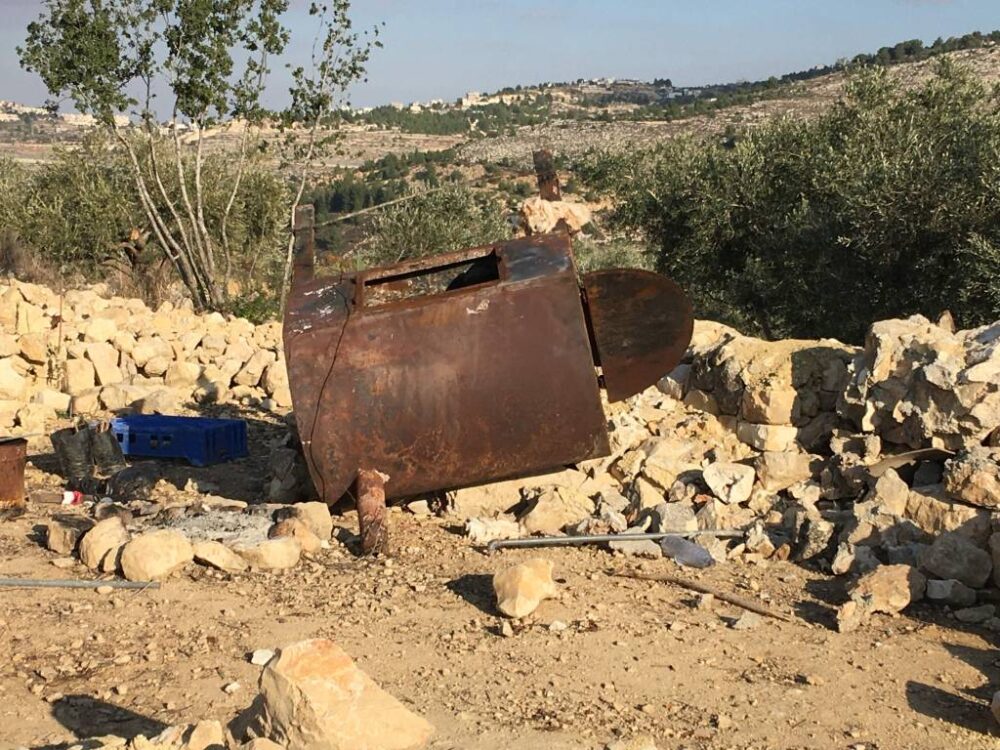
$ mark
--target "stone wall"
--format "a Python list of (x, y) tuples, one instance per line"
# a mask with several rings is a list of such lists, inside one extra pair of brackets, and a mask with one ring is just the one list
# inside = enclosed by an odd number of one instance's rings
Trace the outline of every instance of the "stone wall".
[(140, 410), (171, 412), (180, 404), (238, 401), (286, 411), (292, 404), (281, 346), (280, 323), (272, 322), (257, 326), (244, 319), (214, 313), (199, 315), (190, 307), (166, 303), (154, 311), (139, 300), (109, 296), (102, 286), (58, 294), (44, 287), (12, 280), (0, 282), (0, 430), (7, 434), (43, 432), (45, 423), (58, 412), (89, 415), (132, 406)]

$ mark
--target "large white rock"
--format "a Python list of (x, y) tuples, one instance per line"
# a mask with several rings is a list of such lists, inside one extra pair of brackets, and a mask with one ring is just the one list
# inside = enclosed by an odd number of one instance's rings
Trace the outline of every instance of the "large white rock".
[(245, 571), (248, 567), (248, 563), (240, 556), (220, 542), (216, 541), (198, 541), (193, 546), (193, 554), (196, 562), (230, 573), (237, 573)]
[(513, 618), (522, 618), (532, 613), (544, 599), (551, 597), (556, 593), (557, 588), (552, 576), (553, 570), (553, 561), (540, 558), (535, 558), (497, 573), (492, 580), (497, 600), (497, 607), (503, 614)]
[(145, 533), (134, 538), (125, 545), (121, 557), (121, 566), (124, 576), (130, 581), (161, 581), (193, 560), (194, 555), (191, 543), (180, 532), (168, 529), (162, 529)]
[(292, 568), (298, 564), (302, 550), (300, 543), (291, 536), (265, 540), (255, 545), (244, 545), (234, 546), (234, 551), (253, 567), (262, 570), (279, 570)]
[(81, 561), (89, 568), (93, 570), (101, 570), (114, 569), (111, 563), (117, 563), (119, 550), (129, 541), (129, 534), (119, 516), (113, 516), (99, 522), (83, 535), (79, 543), (79, 553)]
[(263, 670), (260, 680), (262, 734), (289, 748), (300, 750), (418, 750), (426, 746), (434, 731), (432, 726), (378, 686), (371, 678), (358, 668), (351, 658), (331, 640), (315, 639), (286, 646)]

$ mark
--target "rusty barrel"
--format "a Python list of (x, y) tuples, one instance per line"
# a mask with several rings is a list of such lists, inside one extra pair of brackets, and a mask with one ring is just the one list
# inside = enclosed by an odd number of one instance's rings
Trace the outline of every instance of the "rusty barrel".
[(23, 506), (25, 502), (25, 491), (24, 478), (27, 448), (27, 440), (20, 438), (0, 440), (0, 508), (10, 508)]

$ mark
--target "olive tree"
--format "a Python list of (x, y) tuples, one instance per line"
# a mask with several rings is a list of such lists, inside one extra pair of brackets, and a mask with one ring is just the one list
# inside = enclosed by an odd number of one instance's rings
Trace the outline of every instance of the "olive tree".
[[(289, 225), (311, 166), (336, 133), (334, 116), (350, 83), (361, 79), (373, 46), (378, 46), (377, 29), (359, 33), (352, 29), (349, 0), (310, 3), (309, 11), (317, 28), (310, 65), (291, 68), (290, 103), (281, 112), (268, 111), (262, 100), (274, 62), (286, 54), (292, 35), (286, 21), (290, 0), (45, 0), (40, 17), (28, 27), (27, 39), (19, 51), (22, 66), (39, 74), (55, 100), (69, 98), (80, 112), (90, 114), (126, 154), (131, 174), (152, 235), (201, 309), (224, 306), (233, 261), (229, 222), (251, 153), (266, 147), (264, 125), (276, 125), (286, 168), (293, 177)], [(225, 140), (236, 169), (222, 210), (208, 213), (205, 180), (207, 135), (210, 129), (229, 122), (239, 138)]]

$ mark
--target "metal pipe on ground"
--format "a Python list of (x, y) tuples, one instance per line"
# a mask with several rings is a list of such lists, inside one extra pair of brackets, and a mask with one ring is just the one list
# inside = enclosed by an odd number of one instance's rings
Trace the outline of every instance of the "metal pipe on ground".
[(102, 587), (108, 587), (114, 589), (160, 589), (160, 583), (153, 581), (129, 581), (117, 580), (103, 581), (99, 580), (93, 581), (66, 579), (33, 579), (1, 578), (0, 587), (23, 588), (55, 588), (78, 589), (94, 589)]
[(490, 541), (487, 546), (488, 552), (509, 548), (533, 548), (579, 546), (617, 541), (640, 541), (645, 540), (658, 541), (669, 536), (691, 537), (696, 536), (710, 536), (718, 538), (737, 538), (745, 536), (745, 532), (737, 529), (721, 530), (673, 531), (646, 533), (563, 536), (552, 536)]

